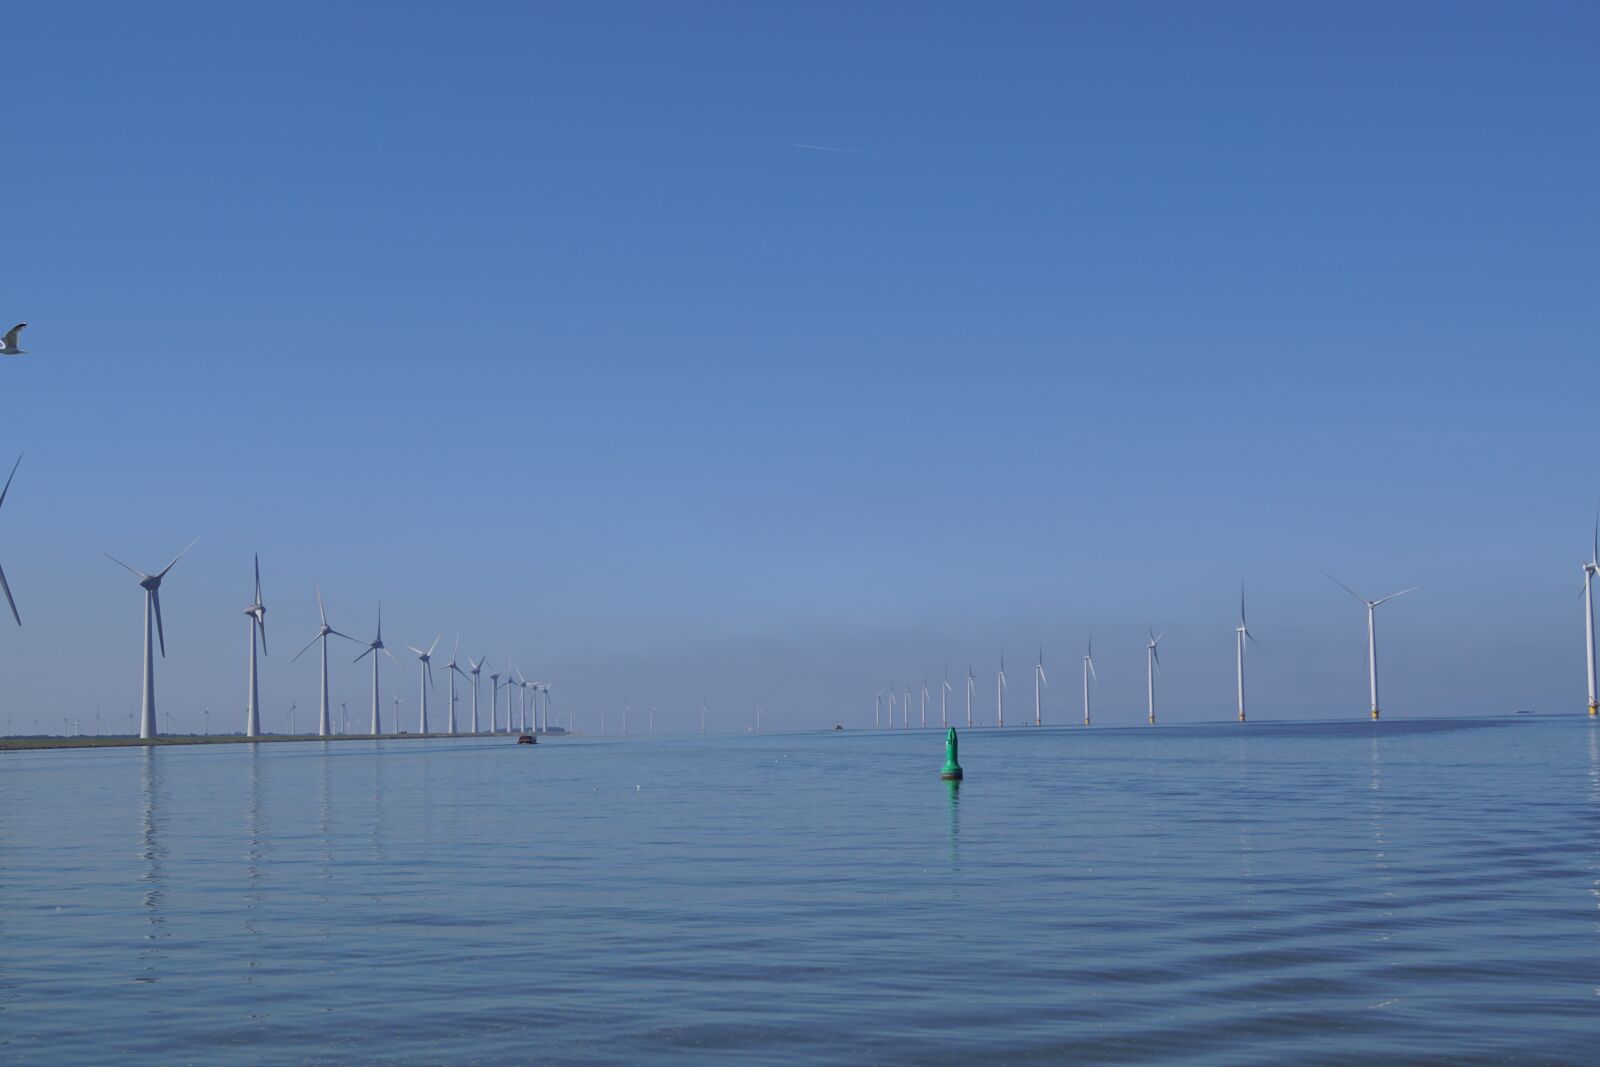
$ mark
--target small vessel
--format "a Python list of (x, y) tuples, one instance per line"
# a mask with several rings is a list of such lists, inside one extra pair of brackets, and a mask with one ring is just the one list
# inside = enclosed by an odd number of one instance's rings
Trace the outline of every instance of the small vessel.
[(537, 744), (537, 740), (536, 737), (530, 734), (521, 734), (517, 740), (517, 744), (521, 745), (525, 744), (530, 745)]

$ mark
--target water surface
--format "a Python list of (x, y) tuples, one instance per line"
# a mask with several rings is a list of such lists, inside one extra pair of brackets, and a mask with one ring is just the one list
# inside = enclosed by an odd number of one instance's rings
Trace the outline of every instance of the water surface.
[(943, 742), (938, 730), (724, 738), (556, 739), (532, 749), (497, 740), (350, 742), (0, 754), (0, 1061), (22, 1063), (1130, 1063), (1594, 1063), (1600, 1002), (1600, 729), (1582, 718), (963, 732), (961, 788), (939, 782)]

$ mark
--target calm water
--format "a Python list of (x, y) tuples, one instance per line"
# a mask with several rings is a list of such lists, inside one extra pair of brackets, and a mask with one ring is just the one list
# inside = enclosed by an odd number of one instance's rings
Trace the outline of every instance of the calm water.
[(1193, 1062), (1223, 1064), (1597, 1062), (1600, 1047), (1600, 729), (1576, 717), (1563, 720), (964, 732), (960, 792), (938, 781), (943, 741), (937, 731), (632, 741), (322, 743), (0, 754), (0, 1060), (9, 1063), (776, 1063)]

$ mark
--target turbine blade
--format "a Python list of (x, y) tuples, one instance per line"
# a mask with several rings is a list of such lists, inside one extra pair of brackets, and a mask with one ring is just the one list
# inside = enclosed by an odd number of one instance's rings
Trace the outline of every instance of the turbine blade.
[(369, 646), (368, 648), (355, 658), (352, 662), (359, 662), (367, 656), (375, 651), (375, 646)]
[(259, 555), (258, 553), (254, 555), (255, 585), (255, 603), (262, 604), (260, 573), (259, 564)]
[(1098, 682), (1097, 674), (1092, 659), (1087, 660), (1090, 675), (1094, 682)]
[(431, 656), (436, 648), (439, 641), (442, 637), (442, 631), (440, 634), (436, 635), (435, 641), (431, 644), (427, 654)]
[(198, 542), (199, 538), (197, 538), (192, 541), (176, 556), (172, 560), (167, 566), (154, 577), (158, 579), (163, 578), (188, 551)]
[(267, 655), (267, 641), (265, 632), (264, 615), (258, 614), (254, 616), (254, 618), (259, 631), (262, 647), (263, 655)]
[(103, 553), (108, 559), (134, 574), (143, 580), (150, 578), (150, 576), (111, 556), (107, 553)]
[(17, 624), (21, 625), (20, 618), (10, 589), (4, 574), (3, 568), (0, 568), (0, 591), (4, 592), (7, 601), (12, 611)]
[(1259, 643), (1249, 631), (1245, 629), (1244, 633), (1249, 642), (1259, 648)]
[(1049, 685), (1047, 676), (1042, 664), (1039, 669), (1041, 680), (1046, 687)]
[(321, 639), (323, 635), (320, 634), (315, 637), (291, 659), (291, 664), (298, 660), (298, 658), (315, 645), (317, 641)]
[(157, 626), (161, 653), (163, 659), (165, 655), (164, 644), (164, 632), (160, 607), (159, 587), (149, 590)]
[(323, 626), (327, 626), (327, 621), (323, 599), (320, 593), (320, 587), (314, 585), (316, 593), (316, 597), (319, 609), (319, 615)]
[(421, 658), (424, 654), (422, 650), (408, 644), (405, 647)]
[(1411, 587), (1392, 594), (1373, 602), (1374, 607), (1408, 593), (1413, 591), (1417, 591), (1421, 587)]
[(397, 666), (401, 666), (400, 662), (386, 646), (381, 651), (391, 659)]
[(17, 469), (24, 455), (20, 454), (3, 488), (0, 488), (0, 505), (2, 507)]
[(1337, 585), (1359, 601), (1365, 603), (1364, 599), (1352, 589), (1324, 570), (1320, 573), (1322, 573)]

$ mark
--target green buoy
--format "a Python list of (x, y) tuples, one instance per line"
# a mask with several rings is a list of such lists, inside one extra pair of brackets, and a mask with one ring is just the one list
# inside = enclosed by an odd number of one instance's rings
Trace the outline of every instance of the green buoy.
[(958, 740), (955, 728), (950, 728), (947, 735), (946, 746), (946, 762), (941, 773), (941, 780), (959, 781), (964, 778), (963, 771), (957, 760), (958, 746)]

